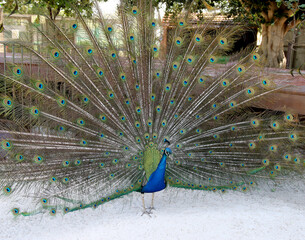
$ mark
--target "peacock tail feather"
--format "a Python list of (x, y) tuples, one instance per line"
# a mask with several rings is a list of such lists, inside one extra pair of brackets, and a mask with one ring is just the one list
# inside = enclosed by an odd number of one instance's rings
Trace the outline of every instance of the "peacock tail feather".
[[(304, 164), (303, 155), (304, 129), (293, 113), (256, 112), (250, 107), (261, 106), (265, 96), (282, 88), (266, 77), (262, 59), (249, 48), (231, 54), (231, 50), (239, 37), (248, 27), (241, 24), (231, 25), (226, 22), (215, 25), (213, 20), (216, 14), (197, 23), (193, 28), (193, 15), (186, 10), (176, 18), (165, 20), (158, 18), (151, 2), (140, 0), (131, 5), (122, 1), (115, 19), (105, 18), (97, 6), (96, 15), (92, 20), (84, 19), (79, 11), (75, 20), (55, 23), (45, 15), (29, 27), (29, 34), (19, 41), (13, 40), (4, 43), (9, 46), (22, 51), (25, 59), (8, 63), (8, 68), (0, 74), (0, 114), (9, 121), (1, 124), (1, 147), (5, 155), (0, 164), (0, 184), (2, 195), (16, 199), (16, 206), (12, 210), (14, 215), (29, 215), (46, 212), (52, 215), (98, 206), (133, 191), (139, 191), (143, 183), (157, 167), (164, 150), (164, 139), (170, 141), (173, 154), (167, 160), (166, 181), (169, 186), (176, 187), (224, 192), (228, 189), (244, 191), (255, 185), (256, 179), (267, 178), (281, 179), (291, 172), (302, 173)], [(20, 205), (17, 200), (23, 198), (30, 199), (31, 204), (28, 208)], [(76, 42), (76, 35), (83, 40)]]

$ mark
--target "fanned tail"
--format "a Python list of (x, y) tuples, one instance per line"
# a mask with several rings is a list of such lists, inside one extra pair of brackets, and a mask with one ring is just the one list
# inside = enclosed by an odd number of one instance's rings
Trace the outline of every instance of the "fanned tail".
[(29, 41), (8, 41), (6, 45), (20, 50), (26, 58), (11, 62), (4, 73), (0, 73), (1, 101), (0, 112), (10, 122), (1, 126), (1, 146), (6, 156), (1, 162), (1, 185), (5, 194), (17, 199), (26, 196), (34, 201), (28, 210), (17, 206), (12, 210), (15, 215), (29, 215), (44, 212), (54, 215), (58, 212), (65, 213), (89, 207), (96, 207), (104, 203), (141, 188), (142, 183), (156, 168), (164, 150), (164, 139), (170, 141), (173, 154), (167, 161), (166, 180), (171, 186), (207, 190), (241, 189), (245, 191), (249, 186), (253, 186), (257, 178), (284, 176), (291, 171), (303, 172), (303, 128), (292, 113), (275, 114), (271, 112), (255, 113), (251, 107), (263, 103), (256, 101), (280, 89), (273, 81), (265, 77), (259, 55), (247, 48), (239, 52), (232, 51), (240, 34), (248, 28), (242, 25), (232, 26), (227, 22), (214, 24), (217, 15), (213, 14), (193, 27), (193, 15), (186, 11), (175, 19), (161, 21), (157, 18), (151, 1), (138, 1), (133, 7), (122, 1), (115, 19), (106, 19), (98, 8), (96, 17), (91, 20), (84, 19), (78, 11), (76, 21), (54, 22), (44, 16), (45, 23), (35, 22), (29, 33)]

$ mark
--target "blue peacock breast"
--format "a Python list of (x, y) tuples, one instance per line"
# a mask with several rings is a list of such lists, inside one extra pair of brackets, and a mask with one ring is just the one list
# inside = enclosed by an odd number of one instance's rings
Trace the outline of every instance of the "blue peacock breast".
[(163, 153), (163, 156), (160, 151), (160, 150), (157, 149), (155, 145), (151, 144), (145, 147), (144, 156), (144, 162), (143, 160), (144, 166), (145, 174), (148, 181), (141, 191), (143, 193), (150, 193), (159, 191), (164, 189), (166, 185), (165, 182), (165, 178), (166, 160), (167, 156)]

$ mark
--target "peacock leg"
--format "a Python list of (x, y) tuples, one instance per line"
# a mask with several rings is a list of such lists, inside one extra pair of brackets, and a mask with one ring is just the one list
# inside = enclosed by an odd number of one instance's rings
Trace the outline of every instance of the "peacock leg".
[(144, 216), (142, 215), (146, 214), (151, 217), (150, 214), (151, 213), (147, 211), (145, 207), (144, 194), (145, 193), (142, 193), (142, 197), (143, 211), (141, 216)]
[(152, 210), (155, 210), (154, 205), (154, 193), (152, 193), (152, 198), (151, 205), (149, 210), (150, 214)]

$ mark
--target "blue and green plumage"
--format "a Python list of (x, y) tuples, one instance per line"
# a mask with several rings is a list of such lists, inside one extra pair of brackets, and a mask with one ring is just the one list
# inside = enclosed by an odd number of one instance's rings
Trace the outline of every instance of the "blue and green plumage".
[[(290, 171), (303, 172), (303, 127), (291, 112), (276, 114), (268, 111), (257, 113), (250, 107), (255, 102), (280, 88), (264, 75), (263, 62), (255, 52), (246, 50), (227, 56), (236, 39), (245, 30), (243, 25), (224, 25), (212, 32), (213, 15), (204, 22), (198, 22), (196, 29), (192, 25), (192, 16), (187, 10), (177, 19), (165, 21), (158, 19), (149, 1), (138, 1), (132, 6), (122, 1), (116, 19), (106, 19), (99, 10), (91, 21), (79, 16), (73, 21), (54, 22), (46, 17), (41, 23), (37, 22), (32, 26), (29, 38), (34, 34), (41, 37), (41, 41), (34, 44), (26, 39), (5, 42), (6, 46), (20, 49), (27, 56), (25, 62), (9, 62), (5, 72), (0, 72), (0, 114), (8, 120), (6, 125), (1, 123), (1, 151), (6, 155), (0, 164), (0, 182), (3, 196), (16, 198), (16, 205), (12, 211), (14, 215), (29, 215), (44, 212), (54, 215), (58, 213), (66, 213), (90, 207), (95, 208), (100, 205), (134, 191), (151, 192), (162, 190), (166, 186), (215, 191), (236, 190), (244, 191), (253, 186), (257, 178), (269, 178), (284, 177)], [(17, 199), (24, 197), (24, 190), (30, 190), (33, 205), (23, 207)], [(164, 147), (164, 138), (171, 142), (171, 156), (166, 154), (169, 150)], [(77, 41), (75, 35), (80, 36), (83, 41)]]
[[(166, 163), (166, 159), (167, 159), (169, 154), (173, 154), (170, 148), (165, 148), (165, 149), (160, 160), (158, 162), (158, 154), (151, 154), (145, 158), (145, 154), (144, 157), (144, 167), (146, 162), (146, 168), (144, 168), (147, 180), (147, 182), (141, 189), (141, 193), (152, 193), (163, 190), (166, 186), (165, 179)], [(155, 165), (158, 164), (156, 167), (152, 165)], [(145, 151), (149, 151), (148, 149)]]

